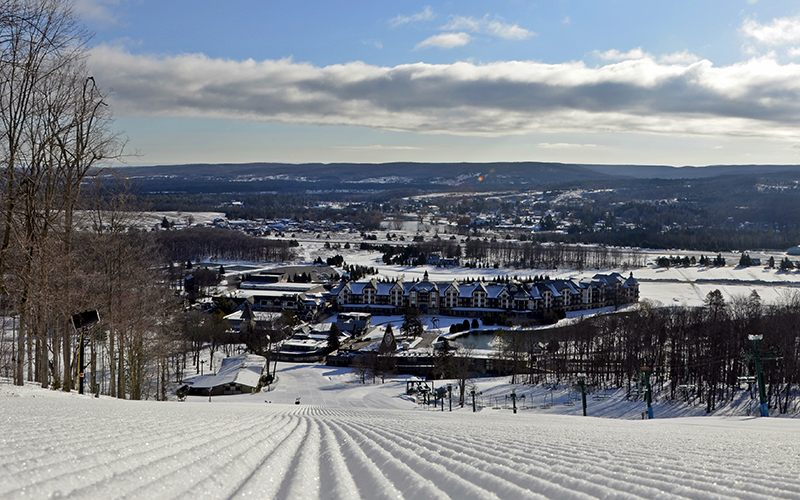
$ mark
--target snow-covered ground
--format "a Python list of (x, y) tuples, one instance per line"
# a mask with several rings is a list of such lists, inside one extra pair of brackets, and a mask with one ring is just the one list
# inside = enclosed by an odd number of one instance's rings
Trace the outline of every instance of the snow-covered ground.
[[(580, 402), (575, 406), (520, 409), (517, 413), (491, 405), (475, 413), (468, 407), (451, 411), (421, 407), (405, 394), (404, 380), (372, 385), (356, 384), (348, 370), (311, 365), (279, 365), (279, 384), (272, 392), (215, 398), (191, 397), (185, 402), (132, 402), (0, 384), (0, 498), (269, 498), (292, 499), (317, 498), (471, 498), (640, 499), (666, 498), (800, 498), (800, 434), (797, 420), (784, 418), (711, 417), (635, 420), (630, 415), (615, 419), (580, 416)], [(509, 389), (506, 379), (492, 379), (477, 384), (482, 393), (498, 394)], [(590, 399), (590, 412), (609, 413), (601, 404)]]
[[(641, 420), (644, 402), (627, 400), (623, 391), (601, 391), (602, 397), (588, 399), (588, 417), (583, 417), (580, 400), (570, 386), (510, 386), (507, 378), (474, 380), (480, 409), (421, 406), (405, 392), (405, 378), (374, 385), (357, 383), (349, 369), (312, 365), (278, 364), (278, 381), (269, 392), (221, 397), (188, 397), (186, 402), (137, 402), (70, 394), (27, 386), (19, 389), (0, 378), (0, 499), (23, 498), (347, 498), (547, 498), (564, 499), (741, 498), (745, 499), (800, 498), (800, 420), (797, 408), (779, 418), (752, 418), (753, 398), (744, 390), (733, 401), (721, 401), (713, 416), (704, 416), (704, 406), (668, 403), (656, 396), (654, 420)], [(762, 268), (658, 268), (651, 266), (631, 270), (641, 282), (641, 297), (661, 305), (701, 305), (707, 293), (719, 288), (727, 299), (747, 296), (755, 289), (767, 304), (784, 300), (800, 288), (800, 274)], [(427, 270), (434, 281), (482, 277), (543, 275), (578, 278), (620, 269), (578, 271), (572, 270), (448, 269), (383, 266), (378, 253), (349, 249), (324, 250), (324, 240), (301, 240), (301, 263), (342, 253), (347, 263), (378, 267), (381, 277), (417, 279)], [(426, 316), (426, 329), (446, 331), (452, 321), (442, 317), (436, 325)], [(396, 331), (402, 321), (398, 316), (372, 319), (382, 326), (391, 321)], [(508, 396), (513, 388), (520, 397), (516, 414), (511, 411)], [(372, 333), (376, 342), (382, 335), (383, 327)]]

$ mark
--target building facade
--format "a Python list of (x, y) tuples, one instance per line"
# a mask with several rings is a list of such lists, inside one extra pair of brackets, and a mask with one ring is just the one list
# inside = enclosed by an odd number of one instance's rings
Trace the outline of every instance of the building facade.
[(617, 307), (639, 301), (639, 285), (632, 274), (627, 278), (617, 273), (595, 275), (590, 279), (578, 281), (567, 279), (544, 280), (533, 282), (515, 282), (505, 283), (472, 281), (431, 282), (426, 272), (421, 282), (383, 282), (375, 280), (352, 282), (342, 282), (331, 291), (332, 306), (342, 312), (367, 312), (380, 315), (401, 314), (405, 308), (415, 307), (425, 314), (436, 314), (454, 316), (512, 315), (538, 316), (551, 311), (568, 311), (596, 309), (611, 306)]

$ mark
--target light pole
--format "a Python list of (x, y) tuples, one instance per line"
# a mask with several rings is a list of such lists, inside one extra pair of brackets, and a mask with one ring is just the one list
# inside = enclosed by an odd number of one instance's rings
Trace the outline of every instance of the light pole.
[(201, 360), (200, 362), (201, 366), (201, 377), (203, 374), (203, 370), (205, 362), (205, 360)]
[(449, 403), (449, 411), (452, 412), (452, 384), (447, 384), (447, 388)]
[(85, 366), (84, 359), (84, 334), (87, 328), (99, 322), (99, 315), (97, 310), (89, 310), (72, 316), (72, 322), (74, 329), (80, 331), (79, 340), (79, 354), (78, 365), (79, 387), (79, 394), (84, 394), (84, 370)]
[(472, 402), (473, 412), (475, 412), (477, 411), (476, 406), (476, 393), (475, 389), (470, 390), (470, 394), (472, 398)]

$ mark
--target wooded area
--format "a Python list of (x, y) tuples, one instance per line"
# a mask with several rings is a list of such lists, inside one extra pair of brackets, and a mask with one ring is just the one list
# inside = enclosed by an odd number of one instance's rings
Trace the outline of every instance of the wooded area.
[[(187, 353), (207, 342), (222, 344), (219, 317), (186, 311), (183, 297), (174, 293), (165, 270), (173, 270), (173, 258), (179, 261), (215, 256), (280, 262), (292, 255), (286, 242), (270, 242), (224, 230), (204, 229), (150, 233), (137, 230), (139, 207), (128, 182), (109, 171), (99, 178), (97, 169), (123, 156), (124, 140), (110, 129), (111, 115), (102, 90), (86, 68), (88, 33), (80, 26), (68, 0), (0, 0), (0, 239), (0, 291), (5, 339), (0, 348), (0, 373), (21, 386), (26, 380), (67, 391), (77, 388), (81, 373), (90, 373), (86, 389), (127, 399), (166, 398), (166, 385), (180, 378), (187, 365)], [(72, 315), (89, 311), (100, 322), (76, 328)], [(188, 361), (201, 369), (198, 356)]]
[(626, 388), (629, 397), (640, 397), (643, 390), (642, 375), (645, 366), (652, 374), (652, 386), (661, 388), (663, 397), (706, 406), (707, 411), (713, 411), (720, 401), (730, 399), (739, 390), (756, 390), (753, 382), (740, 377), (755, 377), (754, 345), (749, 339), (749, 335), (763, 335), (759, 350), (770, 407), (785, 413), (790, 411), (800, 380), (800, 346), (797, 342), (796, 325), (800, 324), (800, 296), (789, 297), (780, 305), (764, 306), (757, 293), (725, 302), (720, 292), (716, 290), (707, 295), (704, 308), (653, 307), (646, 302), (641, 303), (631, 312), (595, 316), (549, 331), (545, 341), (518, 331), (509, 331), (501, 334), (500, 362), (504, 363), (514, 383), (573, 383), (582, 372), (596, 388)]

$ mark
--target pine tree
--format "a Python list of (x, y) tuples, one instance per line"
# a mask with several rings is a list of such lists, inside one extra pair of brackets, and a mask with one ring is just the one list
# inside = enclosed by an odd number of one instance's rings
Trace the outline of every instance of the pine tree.
[(404, 321), (401, 327), (401, 331), (405, 337), (415, 337), (422, 336), (424, 329), (421, 320), (420, 311), (415, 307), (407, 307), (404, 313)]
[(340, 330), (336, 323), (332, 323), (331, 327), (328, 334), (327, 341), (327, 352), (334, 352), (340, 348), (340, 342), (339, 338), (340, 334)]

